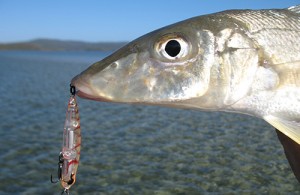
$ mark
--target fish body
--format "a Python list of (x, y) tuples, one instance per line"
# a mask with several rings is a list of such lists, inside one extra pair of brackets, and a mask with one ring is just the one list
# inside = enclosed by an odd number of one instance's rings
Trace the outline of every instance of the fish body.
[(300, 5), (284, 9), (256, 10), (231, 10), (192, 18), (154, 31), (135, 40), (101, 61), (94, 64), (73, 79), (72, 83), (78, 90), (77, 94), (82, 97), (102, 101), (159, 105), (163, 106), (217, 111), (236, 112), (250, 115), (265, 119), (269, 123), (298, 144), (300, 144)]

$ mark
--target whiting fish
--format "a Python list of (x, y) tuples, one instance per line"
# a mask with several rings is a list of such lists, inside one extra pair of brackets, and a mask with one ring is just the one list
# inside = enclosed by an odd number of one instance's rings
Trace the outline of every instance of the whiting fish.
[(171, 107), (188, 108), (203, 110), (234, 112), (250, 115), (263, 119), (277, 129), (278, 136), (284, 148), (286, 155), (297, 178), (300, 182), (300, 4), (286, 9), (252, 10), (231, 10), (192, 18), (157, 30), (138, 38), (106, 58), (92, 65), (72, 80), (72, 85), (76, 86), (78, 96), (95, 100), (128, 103), (159, 105)]

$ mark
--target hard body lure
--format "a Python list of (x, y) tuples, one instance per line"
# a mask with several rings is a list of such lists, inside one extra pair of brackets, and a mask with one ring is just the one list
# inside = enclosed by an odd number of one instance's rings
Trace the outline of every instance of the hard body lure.
[[(58, 172), (58, 177), (63, 188), (64, 188), (63, 193), (69, 194), (69, 190), (74, 183), (75, 183), (77, 170), (79, 162), (80, 157), (81, 141), (81, 134), (79, 114), (78, 107), (75, 95), (75, 87), (71, 87), (71, 96), (69, 100), (66, 114), (66, 118), (64, 126), (63, 137), (63, 143), (62, 150), (59, 155)], [(52, 182), (52, 175), (51, 180)]]

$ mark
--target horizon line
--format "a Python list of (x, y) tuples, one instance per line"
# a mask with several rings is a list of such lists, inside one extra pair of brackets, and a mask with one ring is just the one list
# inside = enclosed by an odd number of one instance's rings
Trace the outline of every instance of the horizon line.
[(125, 40), (127, 41), (123, 40), (122, 41), (120, 40), (108, 41), (104, 40), (94, 41), (90, 41), (75, 39), (70, 39), (54, 38), (46, 38), (42, 37), (44, 38), (34, 38), (25, 40), (7, 41), (0, 41), (0, 44), (11, 44), (22, 43), (26, 43), (35, 41), (40, 40), (59, 41), (64, 42), (76, 42), (93, 43), (127, 43), (131, 41)]

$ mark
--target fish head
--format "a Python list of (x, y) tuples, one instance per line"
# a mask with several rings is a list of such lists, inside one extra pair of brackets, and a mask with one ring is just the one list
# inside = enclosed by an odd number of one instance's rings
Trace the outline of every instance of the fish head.
[[(213, 32), (207, 28), (201, 28), (201, 21), (199, 25), (198, 19), (193, 19), (168, 26), (145, 35), (133, 41), (106, 58), (94, 64), (73, 79), (71, 83), (77, 88), (77, 94), (81, 97), (101, 101), (105, 101), (127, 103), (151, 104), (169, 106), (173, 107), (213, 109), (220, 104), (222, 100), (217, 91), (213, 91), (215, 83), (212, 80), (211, 70), (214, 64), (219, 62), (215, 58), (215, 37)], [(210, 26), (209, 22), (204, 22), (204, 25)], [(213, 77), (219, 77), (215, 73)]]
[(197, 29), (193, 23), (189, 23), (188, 27), (182, 28), (182, 25), (174, 25), (160, 29), (145, 35), (135, 40), (101, 61), (95, 63), (73, 79), (71, 83), (77, 88), (77, 94), (81, 97), (101, 101), (106, 101), (130, 103), (135, 103), (173, 105), (183, 105), (185, 101), (205, 96), (209, 86), (210, 74), (211, 67), (214, 62), (214, 36), (210, 31)]

